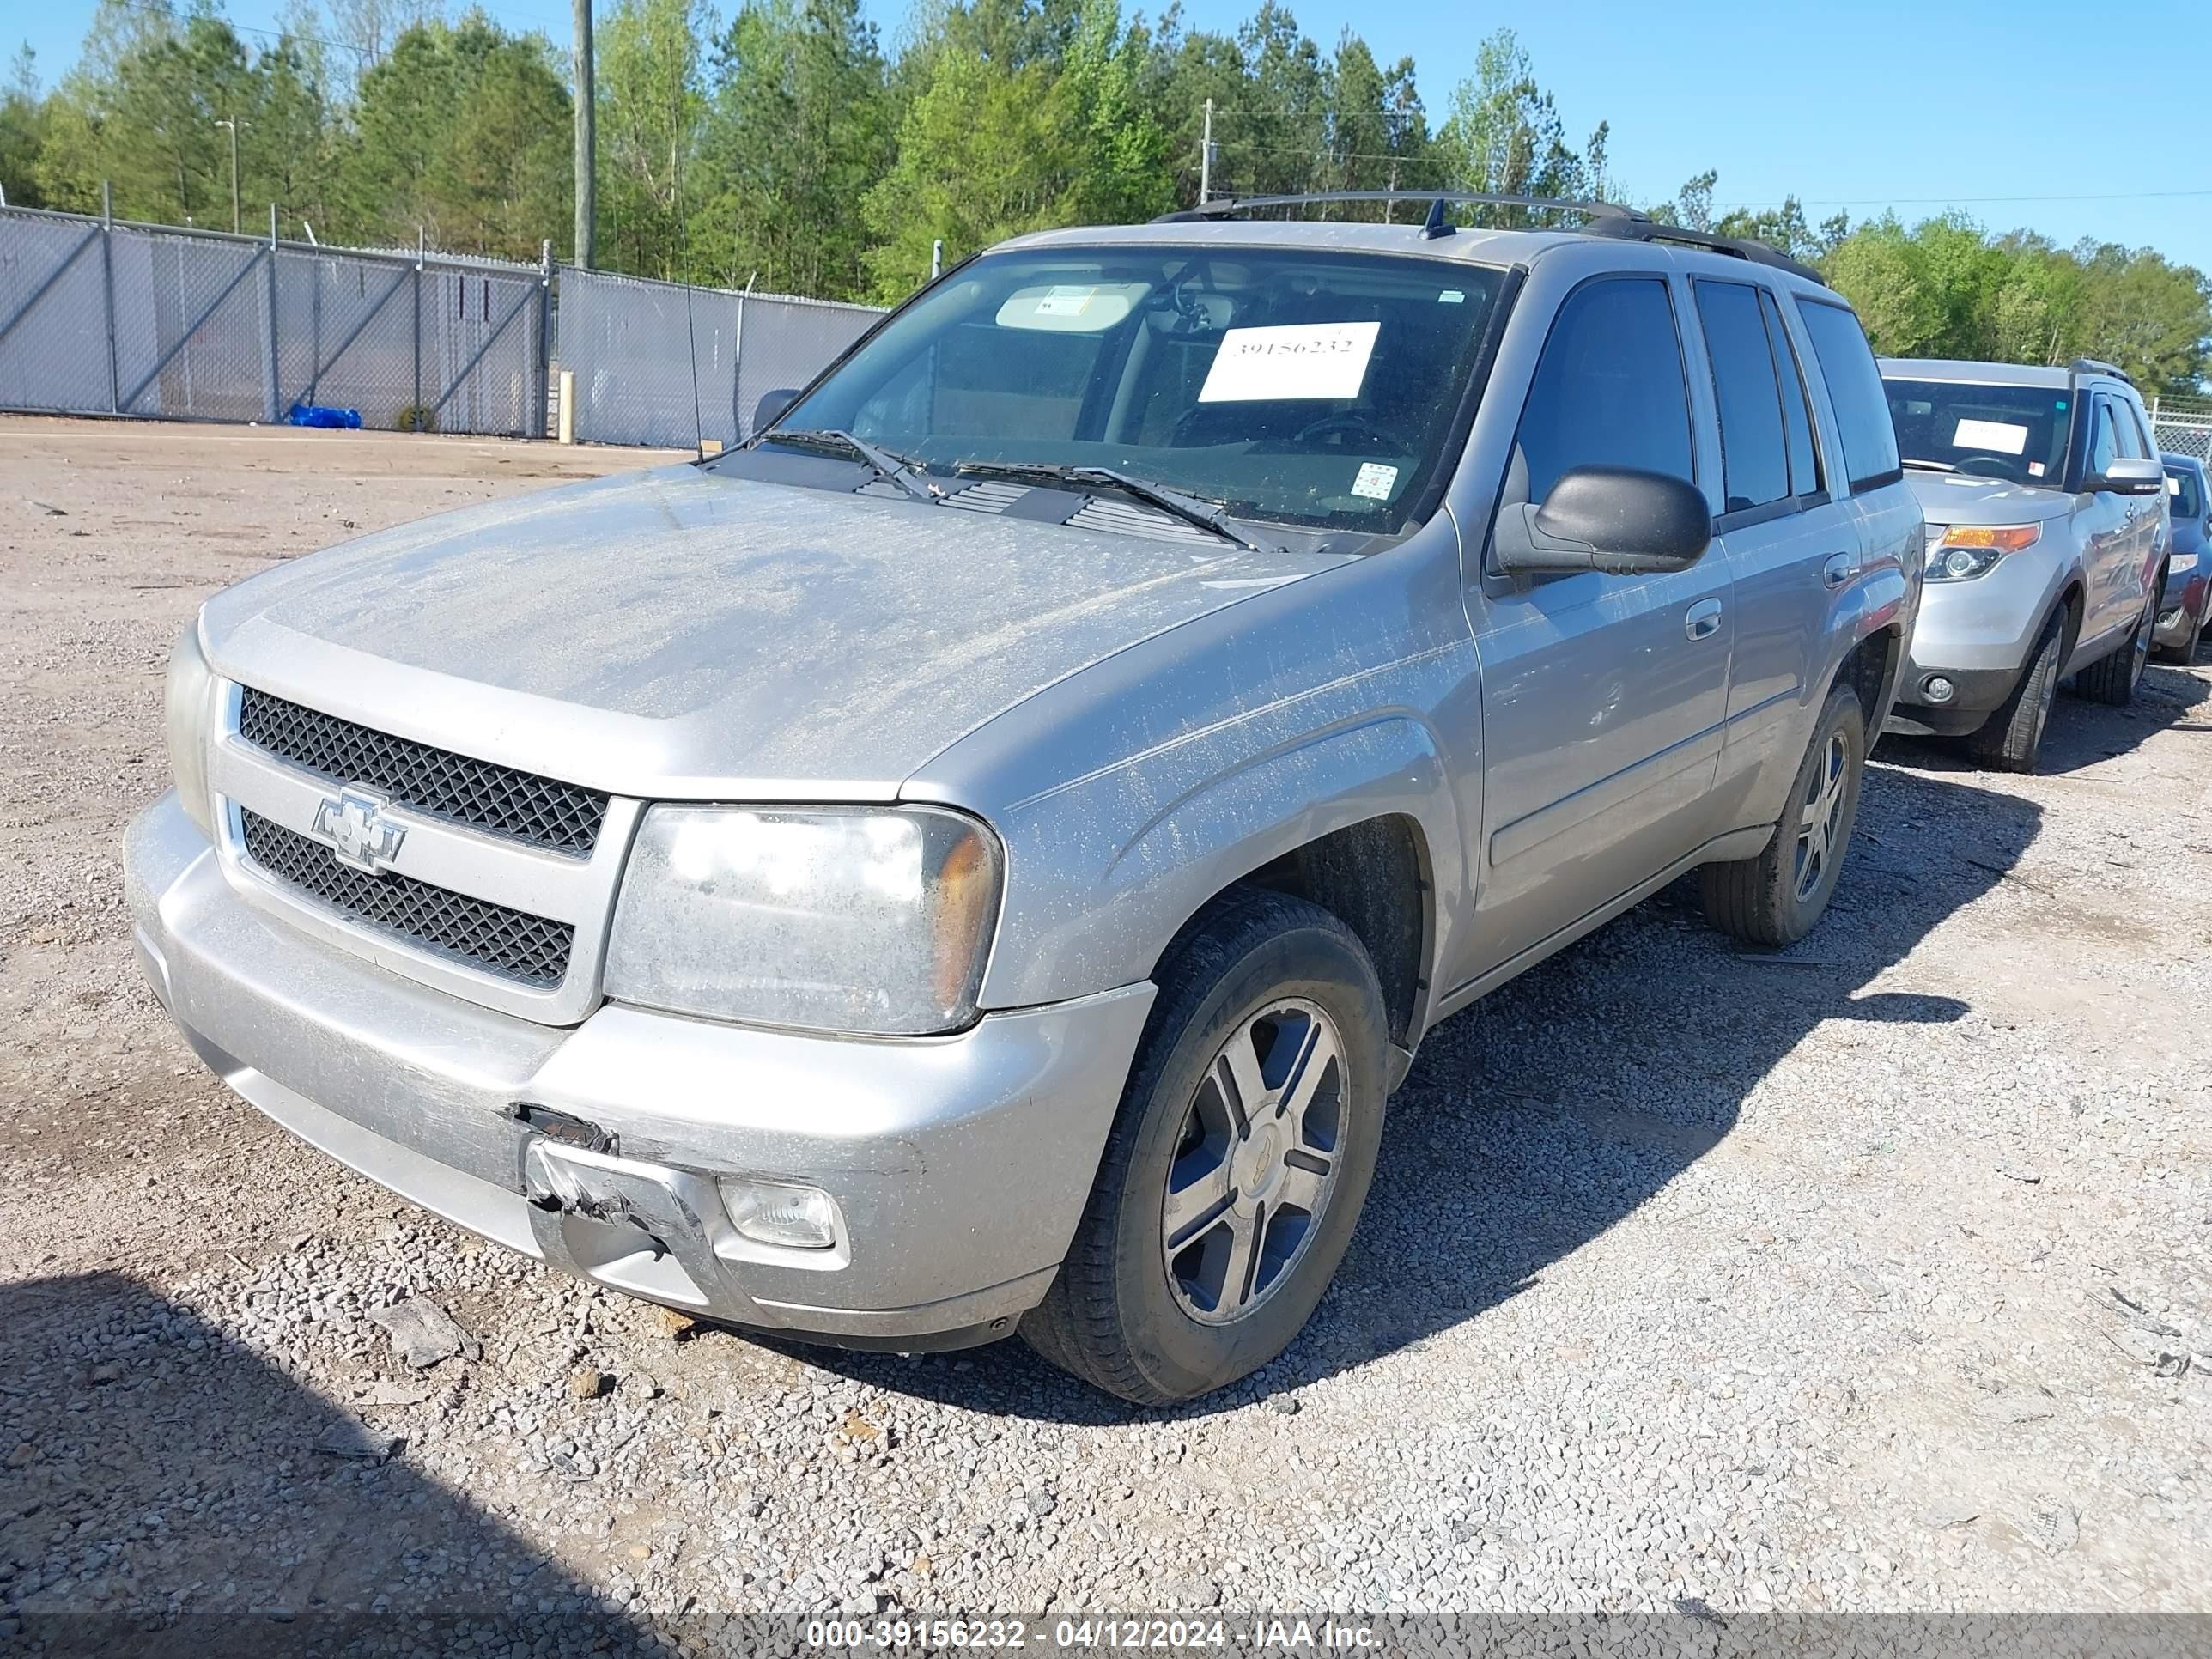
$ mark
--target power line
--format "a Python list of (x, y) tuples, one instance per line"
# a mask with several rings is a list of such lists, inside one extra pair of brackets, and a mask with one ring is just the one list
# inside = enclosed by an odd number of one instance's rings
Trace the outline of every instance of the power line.
[[(2212, 189), (2202, 190), (2126, 192), (1973, 197), (1934, 197), (1915, 198), (1872, 196), (1853, 198), (1793, 198), (1800, 207), (1933, 206), (1947, 205), (2021, 204), (2067, 202), (2100, 202), (2212, 198)], [(1754, 211), (1779, 210), (1786, 201), (1734, 203), (1719, 211)]]

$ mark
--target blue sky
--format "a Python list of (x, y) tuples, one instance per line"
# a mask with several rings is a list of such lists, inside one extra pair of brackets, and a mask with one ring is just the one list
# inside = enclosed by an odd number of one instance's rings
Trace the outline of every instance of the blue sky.
[[(1862, 0), (1816, 6), (1704, 0), (1605, 0), (1498, 10), (1471, 9), (1459, 0), (1291, 0), (1301, 26), (1327, 47), (1354, 21), (1380, 59), (1414, 55), (1431, 109), (1440, 112), (1483, 33), (1501, 24), (1516, 27), (1575, 134), (1609, 120), (1614, 169), (1626, 194), (1660, 199), (1708, 166), (1719, 170), (1718, 204), (1771, 204), (1794, 191), (1816, 221), (1843, 206), (1857, 220), (1892, 205), (1909, 220), (1959, 205), (1994, 229), (2027, 226), (2067, 243), (2084, 236), (2151, 247), (2212, 272), (2212, 118), (2206, 110), (2204, 59), (2212, 56), (2212, 10), (2200, 0), (2136, 0), (2108, 11), (2050, 0)], [(94, 0), (51, 0), (0, 25), (5, 50), (27, 38), (49, 81), (72, 62)], [(566, 34), (569, 0), (497, 0), (483, 8), (505, 22)], [(1255, 0), (1184, 0), (1191, 25), (1228, 28), (1250, 12)], [(283, 0), (229, 0), (228, 11), (240, 25), (273, 27)], [(891, 35), (905, 14), (905, 0), (873, 0), (871, 9)]]

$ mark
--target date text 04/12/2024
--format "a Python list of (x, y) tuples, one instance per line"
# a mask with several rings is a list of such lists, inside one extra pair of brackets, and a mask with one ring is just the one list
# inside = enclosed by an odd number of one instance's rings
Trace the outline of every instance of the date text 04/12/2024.
[(806, 1644), (818, 1650), (902, 1651), (1042, 1648), (1069, 1651), (1126, 1650), (1327, 1651), (1350, 1652), (1375, 1650), (1381, 1643), (1371, 1626), (1327, 1619), (1263, 1619), (1238, 1623), (1222, 1619), (1091, 1616), (1030, 1621), (1018, 1619), (836, 1620), (810, 1621), (805, 1630)]

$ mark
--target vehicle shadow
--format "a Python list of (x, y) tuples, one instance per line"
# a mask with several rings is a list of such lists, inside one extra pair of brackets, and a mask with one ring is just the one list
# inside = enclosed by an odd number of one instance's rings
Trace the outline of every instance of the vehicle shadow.
[[(2131, 705), (2119, 709), (2073, 695), (2069, 680), (2051, 710), (2036, 770), (2043, 775), (2064, 775), (2130, 752), (2157, 732), (2171, 728), (2212, 732), (2212, 711), (2197, 712), (2212, 698), (2212, 682), (2189, 670), (2154, 662), (2147, 670)], [(1879, 752), (1883, 760), (1934, 771), (1972, 771), (1977, 764), (1958, 742), (1893, 735), (1883, 738)]]
[[(1834, 1018), (1905, 1027), (1956, 1021), (1970, 1009), (1959, 997), (1869, 989), (1948, 916), (2002, 880), (2039, 830), (2035, 804), (1917, 770), (1870, 766), (1852, 849), (1830, 913), (1810, 938), (1782, 954), (1747, 950), (1706, 927), (1692, 877), (1531, 970), (1432, 1031), (1391, 1109), (1376, 1178), (1352, 1249), (1314, 1319), (1285, 1353), (1246, 1382), (1178, 1410), (1194, 1415), (1232, 1408), (1338, 1372), (1482, 1316), (1537, 1282), (1553, 1264), (1630, 1215), (1729, 1134), (1748, 1094), (1819, 1024)], [(1097, 1395), (1010, 1342), (962, 1354), (904, 1358), (793, 1347), (806, 1361), (890, 1389), (982, 1411), (1103, 1425), (1152, 1415)]]
[(0, 1291), (0, 1651), (121, 1659), (223, 1659), (367, 1651), (631, 1652), (641, 1632), (532, 1543), (413, 1468), (352, 1413), (325, 1401), (195, 1312), (119, 1272), (23, 1280)]

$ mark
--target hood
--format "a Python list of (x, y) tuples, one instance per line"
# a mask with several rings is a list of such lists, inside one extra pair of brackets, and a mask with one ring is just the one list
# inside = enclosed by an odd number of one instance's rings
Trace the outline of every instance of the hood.
[(210, 600), (202, 616), (204, 648), (226, 677), (385, 731), (617, 793), (669, 797), (890, 799), (914, 769), (986, 720), (1062, 678), (1164, 630), (1345, 560), (1345, 556), (1194, 547), (913, 502), (728, 478), (682, 465), (604, 479), (460, 511), (369, 536), (264, 573)]
[(2070, 513), (2075, 498), (2060, 489), (2019, 484), (2003, 480), (1906, 469), (1905, 476), (1929, 524), (1943, 525), (2003, 526), (2037, 522)]

